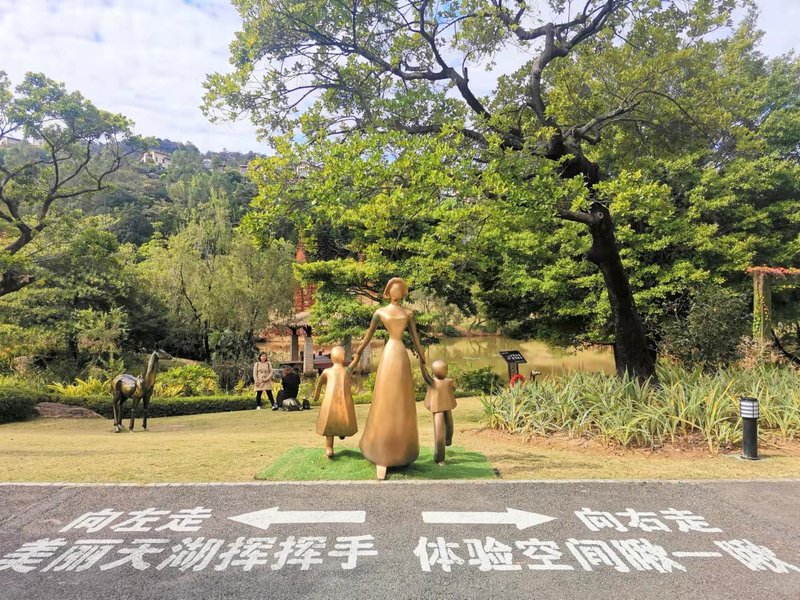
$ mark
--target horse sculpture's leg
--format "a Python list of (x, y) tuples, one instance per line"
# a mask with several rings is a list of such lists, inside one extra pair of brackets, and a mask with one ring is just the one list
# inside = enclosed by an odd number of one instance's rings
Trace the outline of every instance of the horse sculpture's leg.
[(133, 399), (132, 398), (131, 416), (130, 418), (129, 429), (132, 433), (133, 429), (134, 431), (135, 412), (139, 402), (139, 398)]
[(112, 402), (114, 429), (114, 433), (119, 433), (121, 429), (122, 396), (117, 383), (112, 392), (113, 399)]
[(116, 392), (114, 392), (112, 403), (114, 432), (117, 433), (119, 432), (118, 421), (118, 412), (120, 408), (119, 403)]
[(144, 396), (142, 400), (143, 404), (144, 413), (142, 426), (144, 431), (147, 431), (147, 424), (148, 414), (149, 400), (150, 400), (149, 396)]

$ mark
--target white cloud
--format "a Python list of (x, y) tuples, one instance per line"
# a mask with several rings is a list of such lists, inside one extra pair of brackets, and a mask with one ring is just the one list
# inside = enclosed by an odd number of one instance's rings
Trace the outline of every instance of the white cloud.
[(7, 71), (13, 82), (19, 82), (26, 71), (42, 72), (54, 79), (65, 82), (69, 89), (77, 89), (101, 108), (124, 114), (135, 121), (137, 133), (182, 141), (191, 141), (203, 150), (265, 150), (266, 146), (256, 140), (253, 127), (248, 122), (218, 125), (210, 124), (199, 109), (204, 91), (202, 85), (207, 73), (228, 70), (228, 46), (241, 22), (238, 15), (226, 0), (24, 0), (0, 0), (0, 69)]
[[(253, 127), (249, 122), (215, 125), (208, 122), (199, 109), (206, 74), (228, 70), (228, 47), (240, 25), (239, 16), (227, 0), (0, 0), (0, 70), (7, 71), (13, 82), (19, 82), (26, 71), (42, 72), (54, 79), (65, 82), (68, 88), (79, 90), (101, 108), (124, 114), (135, 121), (137, 133), (193, 143), (203, 150), (266, 150), (265, 144), (257, 141)], [(774, 57), (797, 46), (795, 24), (800, 21), (800, 0), (758, 0), (761, 10), (759, 26), (766, 31), (763, 50)], [(511, 71), (520, 64), (518, 56), (508, 56), (493, 73), (477, 72), (473, 75), (480, 94), (489, 92), (497, 74)]]
[(792, 50), (800, 50), (800, 39), (797, 34), (797, 25), (800, 21), (800, 0), (757, 0), (760, 13), (757, 26), (765, 32), (762, 51), (769, 56), (776, 56), (784, 54)]

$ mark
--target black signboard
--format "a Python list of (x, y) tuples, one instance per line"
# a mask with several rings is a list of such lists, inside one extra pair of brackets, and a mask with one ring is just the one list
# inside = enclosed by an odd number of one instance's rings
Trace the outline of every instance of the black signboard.
[(507, 363), (512, 364), (523, 364), (527, 363), (527, 362), (523, 355), (517, 350), (511, 350), (507, 351), (500, 351), (499, 353)]
[(517, 350), (510, 350), (506, 351), (500, 351), (499, 353), (507, 364), (509, 377), (509, 381), (515, 375), (519, 373), (519, 369), (518, 365), (527, 363), (527, 362), (523, 355)]

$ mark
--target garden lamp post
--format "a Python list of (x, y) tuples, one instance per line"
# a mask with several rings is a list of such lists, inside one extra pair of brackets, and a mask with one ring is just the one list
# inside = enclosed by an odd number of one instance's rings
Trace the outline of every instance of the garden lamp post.
[(750, 460), (758, 460), (757, 441), (758, 443), (758, 428), (759, 410), (758, 399), (747, 397), (740, 397), (740, 412), (742, 420), (743, 435), (742, 446), (742, 458)]

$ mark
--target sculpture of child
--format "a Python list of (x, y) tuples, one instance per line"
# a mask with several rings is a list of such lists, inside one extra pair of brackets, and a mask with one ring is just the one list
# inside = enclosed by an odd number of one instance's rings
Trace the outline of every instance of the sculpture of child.
[(434, 435), (435, 440), (434, 455), (434, 461), (443, 466), (445, 462), (445, 446), (451, 446), (454, 426), (452, 411), (457, 405), (455, 397), (454, 380), (447, 377), (448, 371), (448, 364), (441, 360), (435, 360), (431, 366), (433, 377), (428, 373), (424, 363), (420, 364), (423, 377), (428, 386), (424, 402), (426, 408), (433, 413)]
[(352, 397), (351, 388), (350, 368), (344, 366), (345, 350), (342, 346), (334, 346), (331, 351), (332, 366), (323, 370), (316, 384), (314, 392), (314, 402), (318, 399), (323, 382), (326, 382), (325, 392), (317, 423), (317, 433), (326, 437), (326, 444), (325, 450), (327, 458), (332, 458), (334, 454), (333, 446), (334, 436), (338, 436), (343, 439), (356, 433), (358, 429)]

